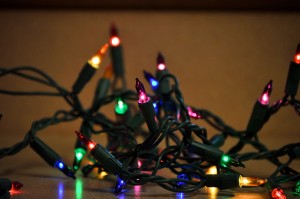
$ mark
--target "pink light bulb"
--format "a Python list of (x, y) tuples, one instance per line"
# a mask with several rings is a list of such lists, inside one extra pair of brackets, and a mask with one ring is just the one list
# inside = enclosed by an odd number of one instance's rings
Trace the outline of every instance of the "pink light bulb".
[(272, 81), (271, 79), (265, 87), (263, 91), (262, 96), (257, 100), (261, 103), (260, 104), (264, 105), (268, 105), (269, 103), (269, 101), (270, 95), (272, 91)]
[(201, 117), (202, 116), (197, 113), (195, 112), (194, 111), (191, 107), (187, 107), (188, 112), (189, 116), (196, 119), (200, 119)]
[(139, 101), (137, 102), (142, 103), (144, 103), (148, 101), (147, 98), (148, 98), (146, 94), (143, 92), (142, 91), (139, 95)]
[(268, 105), (269, 103), (269, 97), (267, 93), (264, 93), (259, 100), (259, 102), (263, 105)]
[(139, 159), (137, 162), (138, 168), (141, 168), (142, 164), (142, 163)]

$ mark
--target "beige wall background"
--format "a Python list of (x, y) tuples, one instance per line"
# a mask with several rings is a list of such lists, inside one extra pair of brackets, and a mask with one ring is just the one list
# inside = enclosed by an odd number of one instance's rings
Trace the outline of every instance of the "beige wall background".
[[(157, 53), (162, 52), (166, 59), (168, 69), (178, 78), (186, 103), (210, 110), (223, 118), (225, 122), (237, 129), (245, 129), (254, 104), (268, 81), (273, 78), (273, 90), (271, 101), (275, 101), (283, 96), (285, 83), (290, 62), (300, 41), (300, 13), (278, 12), (200, 12), (134, 11), (60, 10), (0, 10), (0, 66), (7, 68), (30, 65), (45, 71), (64, 87), (70, 89), (84, 63), (95, 51), (109, 39), (109, 28), (112, 21), (117, 25), (123, 44), (126, 69), (126, 76), (128, 87), (134, 89), (134, 79), (138, 77), (144, 80), (142, 71), (146, 70), (154, 73)], [(60, 98), (54, 97), (27, 97), (0, 95), (0, 111), (3, 115), (0, 125), (0, 147), (10, 146), (23, 139), (25, 134), (30, 128), (32, 122), (41, 118), (50, 116), (58, 109), (70, 109), (66, 103)], [(262, 141), (270, 148), (276, 148), (289, 143), (299, 141), (299, 134), (300, 130), (299, 117), (291, 107), (285, 107), (273, 116), (260, 133)], [(70, 164), (72, 163), (75, 138), (74, 131), (79, 129), (81, 120), (71, 123), (47, 128), (39, 133), (40, 137), (57, 151)], [(12, 77), (0, 78), (0, 89), (21, 90), (49, 90), (48, 88)], [(0, 160), (0, 169), (8, 166), (9, 163), (44, 164), (41, 159), (28, 148), (13, 157)], [(102, 67), (79, 97), (87, 108), (91, 104), (96, 82), (102, 75)], [(111, 106), (102, 110), (113, 117), (113, 110)], [(223, 149), (228, 149), (236, 140), (231, 140)], [(104, 143), (105, 137), (99, 136), (94, 139)], [(209, 135), (213, 135), (216, 131), (208, 127)], [(107, 65), (110, 61), (108, 55), (102, 66)], [(208, 126), (201, 121), (196, 121), (200, 125)]]

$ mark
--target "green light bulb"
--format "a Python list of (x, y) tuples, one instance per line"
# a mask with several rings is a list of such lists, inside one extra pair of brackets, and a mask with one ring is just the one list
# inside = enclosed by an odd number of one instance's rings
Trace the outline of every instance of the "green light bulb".
[(77, 162), (78, 162), (82, 160), (86, 152), (83, 148), (76, 148), (75, 151), (75, 155)]
[(121, 98), (117, 98), (115, 108), (115, 112), (118, 114), (122, 114), (126, 113), (127, 109), (128, 111), (128, 106)]
[(296, 184), (295, 190), (297, 194), (300, 194), (300, 179)]
[(231, 160), (231, 158), (227, 155), (224, 154), (221, 159), (220, 163), (222, 164), (220, 165), (226, 166), (227, 166), (227, 165)]

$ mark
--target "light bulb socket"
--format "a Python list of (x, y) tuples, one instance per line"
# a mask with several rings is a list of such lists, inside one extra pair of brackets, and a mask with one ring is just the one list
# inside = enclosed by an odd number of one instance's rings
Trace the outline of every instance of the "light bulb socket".
[(91, 110), (93, 111), (97, 111), (100, 107), (101, 103), (100, 105), (101, 99), (105, 98), (109, 90), (110, 86), (110, 80), (106, 78), (100, 78), (97, 84), (93, 101)]
[(139, 108), (147, 125), (148, 129), (151, 134), (156, 134), (159, 128), (158, 125), (156, 121), (156, 115), (155, 110), (153, 106), (153, 102), (151, 98), (149, 98), (149, 100), (143, 103), (138, 103)]
[(296, 62), (291, 62), (289, 69), (286, 83), (285, 88), (285, 93), (290, 95), (294, 97), (295, 96), (296, 96), (299, 85), (300, 79), (300, 64), (294, 63)]
[(240, 175), (238, 174), (223, 174), (213, 175), (207, 174), (209, 175), (205, 175), (205, 185), (208, 187), (216, 187), (220, 189), (224, 189), (237, 188), (241, 187), (240, 184)]
[(30, 143), (30, 147), (43, 159), (51, 166), (54, 167), (57, 161), (61, 159), (59, 155), (47, 145), (41, 140), (37, 137), (35, 137)]
[(216, 147), (204, 144), (194, 141), (192, 141), (189, 146), (188, 148), (189, 152), (196, 154), (201, 157), (208, 162), (212, 164), (219, 164), (221, 160), (224, 153)]
[(160, 95), (165, 95), (169, 94), (171, 90), (170, 85), (170, 83), (167, 77), (164, 77), (164, 76), (169, 74), (169, 71), (166, 69), (162, 70), (156, 70), (156, 78), (157, 78), (159, 83), (158, 84), (157, 93), (162, 94)]
[(77, 94), (81, 92), (81, 91), (88, 81), (92, 78), (96, 71), (97, 70), (88, 63), (86, 63), (80, 72), (78, 77), (74, 84), (73, 83), (72, 89), (73, 93)]
[(101, 163), (106, 170), (114, 174), (115, 175), (119, 175), (122, 171), (122, 165), (108, 150), (101, 145), (99, 144), (97, 144), (91, 152), (91, 154), (95, 159)]
[(3, 192), (11, 190), (12, 186), (12, 182), (7, 178), (0, 178), (0, 191)]
[(137, 112), (134, 116), (129, 118), (126, 122), (125, 125), (128, 127), (133, 131), (134, 131), (142, 125), (145, 121), (143, 115), (139, 112)]
[(124, 66), (122, 47), (123, 46), (120, 45), (116, 46), (110, 46), (110, 53), (113, 69), (114, 75), (118, 77), (123, 76), (124, 76), (125, 71)]
[(224, 145), (225, 141), (225, 136), (222, 134), (218, 134), (213, 136), (209, 139), (209, 140), (212, 146), (217, 147), (215, 148), (219, 148)]
[(267, 117), (268, 105), (262, 105), (258, 100), (255, 104), (250, 118), (246, 129), (247, 130), (246, 137), (249, 138), (253, 137), (255, 133), (256, 133), (262, 128), (264, 123), (265, 123), (266, 117)]

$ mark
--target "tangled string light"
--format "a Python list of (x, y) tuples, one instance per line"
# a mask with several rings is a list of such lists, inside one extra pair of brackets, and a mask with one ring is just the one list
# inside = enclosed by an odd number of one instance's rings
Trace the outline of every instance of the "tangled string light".
[[(295, 193), (300, 193), (300, 172), (291, 167), (291, 163), (300, 156), (300, 142), (292, 143), (275, 150), (268, 149), (259, 139), (258, 133), (269, 119), (283, 107), (292, 106), (298, 115), (300, 114), (300, 104), (296, 97), (300, 79), (300, 46), (299, 44), (294, 58), (290, 65), (283, 98), (270, 105), (270, 97), (272, 90), (272, 81), (268, 82), (259, 98), (255, 104), (246, 129), (240, 132), (224, 122), (220, 117), (205, 109), (200, 109), (185, 103), (176, 77), (168, 71), (162, 54), (158, 53), (156, 75), (144, 71), (145, 78), (152, 88), (153, 94), (149, 94), (140, 80), (136, 79), (135, 83), (136, 91), (131, 90), (126, 87), (125, 74), (122, 51), (122, 44), (115, 26), (112, 26), (110, 42), (99, 49), (91, 59), (84, 65), (70, 91), (59, 85), (55, 80), (39, 69), (28, 66), (12, 68), (0, 68), (0, 77), (11, 75), (18, 76), (55, 89), (55, 92), (33, 91), (18, 91), (0, 90), (2, 94), (18, 96), (22, 95), (31, 96), (49, 96), (62, 97), (70, 106), (70, 110), (57, 110), (52, 117), (43, 118), (32, 123), (31, 129), (27, 133), (24, 140), (10, 147), (0, 148), (0, 158), (16, 154), (29, 145), (33, 150), (51, 166), (55, 167), (61, 171), (67, 176), (75, 179), (76, 170), (81, 169), (84, 176), (88, 176), (95, 168), (101, 173), (109, 173), (115, 175), (118, 179), (115, 188), (116, 193), (123, 192), (125, 186), (143, 185), (149, 183), (155, 183), (167, 190), (180, 193), (193, 192), (205, 186), (225, 189), (241, 187), (260, 186), (270, 190), (270, 198), (281, 199), (287, 198), (281, 185), (288, 182), (293, 184)], [(50, 126), (73, 121), (80, 118), (83, 120), (80, 130), (76, 131), (77, 139), (75, 146), (74, 162), (72, 168), (65, 164), (57, 153), (36, 135), (39, 131)], [(111, 65), (107, 66), (102, 77), (98, 82), (91, 108), (85, 109), (78, 96), (84, 87), (99, 68), (108, 48), (111, 56)], [(238, 167), (244, 167), (243, 163), (249, 160), (263, 160), (267, 160), (276, 166), (276, 170), (265, 180), (258, 177), (244, 177), (233, 168)], [(115, 102), (116, 120), (109, 119), (100, 108)], [(195, 124), (192, 120), (202, 120), (220, 132), (209, 138), (205, 127)], [(229, 137), (235, 138), (239, 141), (226, 154), (220, 149)], [(107, 147), (92, 141), (91, 136), (100, 134), (107, 134)], [(82, 161), (88, 150), (94, 162), (83, 166)], [(241, 151), (245, 145), (253, 145), (254, 151), (243, 153)], [(143, 142), (138, 144), (137, 137), (143, 137)], [(287, 157), (288, 161), (282, 162), (281, 157)], [(169, 173), (167, 178), (161, 173)], [(213, 167), (216, 171), (211, 173)], [(159, 172), (165, 170), (170, 172)]]

